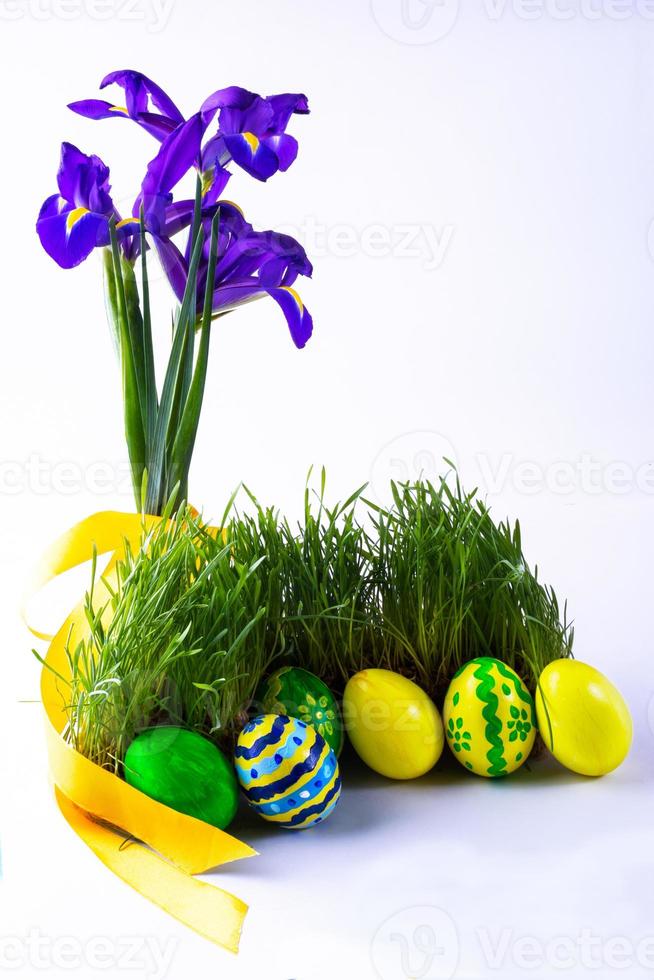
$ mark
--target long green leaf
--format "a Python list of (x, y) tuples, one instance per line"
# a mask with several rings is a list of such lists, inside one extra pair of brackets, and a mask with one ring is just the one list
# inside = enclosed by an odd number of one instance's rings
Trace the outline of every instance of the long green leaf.
[(143, 333), (143, 320), (141, 310), (140, 299), (133, 265), (121, 255), (120, 259), (122, 279), (126, 305), (127, 321), (133, 360), (138, 385), (140, 406), (145, 432), (146, 408), (145, 391), (146, 393)]
[[(182, 358), (183, 367), (179, 377), (172, 410), (166, 450), (170, 453), (192, 382), (195, 348), (195, 308), (190, 312), (194, 322), (185, 337)], [(202, 181), (198, 175), (196, 186), (192, 223), (189, 231), (188, 250), (189, 256), (201, 225), (202, 197)]]
[(154, 437), (158, 407), (152, 334), (149, 286), (147, 267), (147, 246), (143, 208), (141, 204), (140, 213), (140, 238), (143, 312), (142, 319), (143, 351), (144, 356), (145, 406), (145, 425), (146, 445), (148, 452), (148, 463)]
[(107, 317), (111, 330), (112, 340), (117, 357), (120, 357), (120, 325), (119, 320), (120, 316), (114, 271), (113, 255), (111, 247), (103, 248), (103, 263), (105, 302)]
[(124, 412), (125, 433), (130, 461), (134, 493), (137, 506), (141, 505), (140, 495), (142, 480), (142, 473), (145, 461), (145, 439), (139, 392), (137, 373), (135, 367), (128, 321), (127, 304), (122, 273), (121, 260), (115, 228), (115, 219), (111, 218), (109, 227), (114, 273), (118, 315)]
[[(181, 369), (185, 335), (192, 325), (194, 319), (197, 272), (203, 244), (203, 234), (200, 228), (193, 248), (184, 295), (177, 316), (170, 355), (163, 385), (157, 417), (150, 463), (147, 508), (150, 513), (158, 514), (165, 501), (167, 480), (164, 470), (166, 446), (175, 394)], [(193, 310), (193, 321), (190, 315)]]
[(208, 364), (213, 296), (213, 289), (217, 259), (219, 212), (216, 212), (212, 222), (211, 231), (210, 251), (204, 300), (200, 340), (197, 361), (191, 385), (171, 454), (171, 480), (179, 481), (182, 486), (187, 485), (188, 471), (197, 433), (205, 386)]

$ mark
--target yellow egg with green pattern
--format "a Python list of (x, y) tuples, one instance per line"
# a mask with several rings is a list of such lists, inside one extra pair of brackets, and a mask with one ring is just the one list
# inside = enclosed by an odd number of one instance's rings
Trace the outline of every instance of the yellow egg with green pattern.
[(523, 764), (533, 747), (536, 731), (534, 703), (531, 695), (516, 672), (506, 664), (494, 658), (480, 657), (469, 662), (459, 669), (449, 686), (445, 699), (443, 713), (447, 742), (458, 761), (470, 771), (485, 777), (497, 777), (509, 774)]

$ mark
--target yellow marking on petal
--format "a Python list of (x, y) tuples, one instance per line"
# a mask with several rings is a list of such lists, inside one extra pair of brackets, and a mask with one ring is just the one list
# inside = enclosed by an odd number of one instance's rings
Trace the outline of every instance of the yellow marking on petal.
[(296, 302), (302, 314), (304, 308), (303, 303), (300, 297), (296, 291), (292, 287), (288, 286), (283, 286), (279, 287), (286, 290), (292, 295)]
[(110, 106), (109, 109), (110, 112), (116, 112), (121, 113), (125, 115), (128, 115), (128, 111), (126, 107), (120, 106)]
[(257, 151), (260, 142), (257, 136), (250, 132), (245, 132), (241, 134), (248, 144), (253, 154)]
[(234, 208), (240, 213), (242, 217), (244, 217), (244, 213), (241, 207), (233, 201), (225, 199), (221, 199), (218, 203), (220, 205), (229, 205)]
[(131, 223), (139, 224), (140, 219), (136, 217), (129, 217), (119, 220), (121, 221), (117, 222), (115, 227), (118, 229)]
[(82, 207), (78, 207), (69, 212), (66, 219), (66, 229), (68, 235), (74, 226), (85, 214), (89, 213), (89, 209)]
[(207, 194), (213, 185), (215, 173), (215, 168), (212, 167), (208, 170), (203, 172), (201, 175), (201, 183), (202, 181), (201, 191), (203, 198)]

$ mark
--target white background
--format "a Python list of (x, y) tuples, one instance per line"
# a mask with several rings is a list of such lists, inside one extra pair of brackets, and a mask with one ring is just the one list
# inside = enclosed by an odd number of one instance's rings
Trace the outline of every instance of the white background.
[[(2, 77), (2, 310), (0, 483), (3, 662), (1, 969), (17, 976), (156, 977), (152, 948), (169, 956), (165, 977), (398, 977), (647, 976), (654, 965), (651, 887), (654, 859), (651, 771), (653, 462), (654, 270), (654, 5), (627, 0), (454, 2), (237, 0), (226, 2), (127, 0), (0, 0), (0, 70)], [(521, 517), (527, 557), (568, 601), (576, 629), (576, 655), (606, 671), (629, 699), (637, 731), (631, 757), (619, 772), (598, 782), (583, 781), (542, 762), (497, 786), (445, 766), (416, 784), (388, 784), (346, 762), (344, 801), (327, 825), (303, 836), (276, 835), (249, 817), (238, 827), (262, 856), (220, 872), (219, 881), (251, 904), (238, 960), (193, 935), (113, 878), (71, 833), (55, 809), (47, 777), (38, 703), (38, 668), (16, 611), (22, 580), (41, 548), (65, 527), (98, 508), (131, 508), (121, 430), (119, 378), (104, 318), (98, 255), (73, 272), (60, 271), (41, 250), (32, 227), (42, 199), (54, 192), (59, 143), (66, 138), (111, 164), (115, 197), (127, 211), (154, 147), (149, 137), (125, 120), (92, 123), (68, 112), (66, 102), (93, 96), (104, 73), (125, 66), (150, 74), (189, 114), (214, 89), (236, 83), (261, 92), (306, 91), (313, 113), (291, 124), (302, 148), (293, 169), (262, 186), (238, 171), (227, 189), (257, 228), (294, 228), (316, 263), (313, 281), (298, 286), (315, 319), (315, 335), (305, 351), (295, 351), (276, 305), (264, 300), (228, 318), (214, 336), (208, 391), (192, 474), (191, 497), (211, 517), (242, 479), (265, 501), (297, 513), (309, 465), (326, 465), (333, 500), (367, 480), (383, 499), (389, 478), (435, 474), (442, 453), (455, 457), (467, 486), (479, 486), (497, 517)], [(79, 939), (82, 958), (63, 960), (61, 940)], [(162, 283), (158, 299), (164, 340), (170, 302)], [(99, 937), (106, 941), (104, 961), (89, 964)], [(438, 949), (423, 946), (433, 927)], [(124, 947), (136, 936), (131, 966)]]

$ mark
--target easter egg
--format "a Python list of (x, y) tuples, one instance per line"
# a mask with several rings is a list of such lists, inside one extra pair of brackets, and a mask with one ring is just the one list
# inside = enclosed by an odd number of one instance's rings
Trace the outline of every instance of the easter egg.
[(338, 756), (342, 750), (344, 739), (344, 732), (339, 708), (333, 694), (324, 682), (311, 672), (298, 667), (284, 667), (269, 677), (263, 684), (257, 693), (256, 699), (264, 713), (282, 714), (297, 718), (314, 727), (330, 746)]
[(287, 829), (303, 829), (323, 821), (333, 810), (340, 796), (341, 784), (338, 764), (335, 754), (323, 737), (311, 726), (298, 719), (276, 714), (263, 714), (250, 721), (239, 734), (234, 758), (237, 777), (249, 804), (263, 818)]
[(418, 777), (429, 771), (440, 757), (444, 742), (442, 721), (436, 707), (426, 693), (414, 682), (394, 672), (383, 669), (368, 669), (355, 674), (347, 683), (344, 694), (343, 705), (344, 718), (349, 738), (359, 756), (370, 768), (384, 776), (395, 779), (410, 779)]
[(459, 669), (449, 686), (444, 703), (443, 717), (448, 744), (459, 762), (472, 772), (487, 777), (503, 776), (516, 770), (527, 758), (533, 746), (536, 733), (533, 700), (517, 673), (505, 663), (490, 657), (481, 657), (468, 662)]
[(194, 817), (221, 829), (225, 829), (233, 819), (238, 805), (238, 788), (233, 768), (229, 761), (213, 743), (199, 734), (179, 727), (163, 726), (147, 730), (137, 736), (127, 749), (124, 762), (125, 779), (128, 783), (148, 796), (176, 810)]
[(536, 694), (536, 709), (539, 729), (545, 744), (559, 762), (572, 771), (587, 776), (599, 776), (609, 773), (622, 763), (630, 748), (633, 728), (630, 712), (621, 694), (605, 676), (593, 667), (572, 659), (559, 659), (548, 664), (541, 673)]

